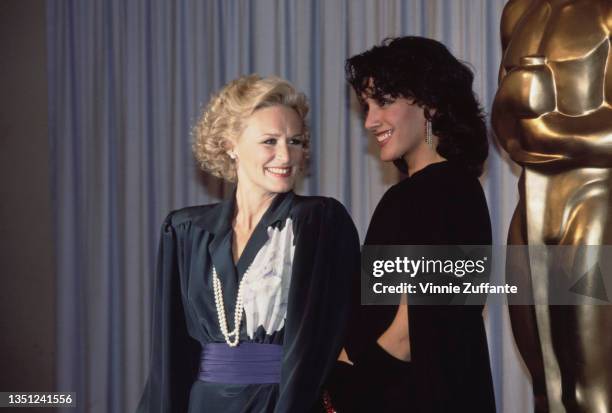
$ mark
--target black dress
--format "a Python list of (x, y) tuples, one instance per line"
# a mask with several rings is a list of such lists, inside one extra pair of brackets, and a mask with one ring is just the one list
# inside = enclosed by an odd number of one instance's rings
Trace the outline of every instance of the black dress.
[[(412, 360), (406, 364), (390, 356), (376, 344), (376, 340), (390, 325), (397, 311), (397, 306), (362, 306), (354, 304), (350, 331), (345, 345), (350, 359), (356, 363), (354, 368), (340, 364), (335, 371), (332, 388), (339, 388), (339, 405), (345, 405), (345, 411), (383, 412), (495, 412), (495, 406), (488, 351), (481, 306), (413, 306), (409, 305), (409, 330)], [(489, 215), (485, 197), (479, 181), (462, 168), (449, 162), (442, 162), (429, 165), (389, 189), (382, 198), (373, 215), (366, 238), (366, 245), (490, 245), (492, 236)]]
[[(308, 412), (320, 410), (323, 384), (340, 350), (349, 315), (349, 284), (359, 266), (359, 240), (351, 218), (340, 203), (330, 198), (298, 196), (291, 192), (277, 195), (255, 229), (236, 265), (232, 258), (232, 219), (235, 206), (234, 198), (219, 204), (187, 208), (171, 213), (163, 224), (159, 251), (152, 333), (152, 354), (150, 374), (137, 413), (221, 412), (225, 413), (250, 412)], [(282, 344), (280, 383), (262, 384), (233, 384), (197, 380), (202, 345), (225, 342), (218, 323), (211, 275), (214, 264), (221, 282), (226, 315), (232, 329), (237, 287), (249, 267), (249, 281), (243, 286), (244, 310), (240, 333), (240, 343)]]

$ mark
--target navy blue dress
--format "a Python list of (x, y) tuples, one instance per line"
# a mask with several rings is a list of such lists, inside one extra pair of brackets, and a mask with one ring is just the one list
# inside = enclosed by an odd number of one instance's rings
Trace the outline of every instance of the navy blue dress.
[[(235, 205), (235, 198), (217, 204), (187, 208), (171, 213), (163, 224), (159, 251), (152, 333), (152, 357), (150, 373), (137, 413), (186, 412), (224, 413), (245, 412), (308, 412), (320, 410), (323, 384), (339, 353), (349, 313), (350, 282), (359, 270), (359, 242), (356, 230), (349, 215), (340, 203), (331, 198), (298, 196), (290, 192), (277, 195), (255, 229), (236, 265), (232, 257), (232, 221)], [(218, 322), (212, 282), (212, 264), (216, 269), (223, 288), (223, 297), (229, 328), (233, 330), (233, 317), (238, 286), (247, 269), (255, 278), (243, 288), (245, 305), (240, 333), (240, 342), (262, 343), (282, 345), (281, 375), (279, 384), (230, 384), (197, 380), (201, 347), (209, 343), (225, 343)], [(270, 274), (281, 277), (270, 281)]]

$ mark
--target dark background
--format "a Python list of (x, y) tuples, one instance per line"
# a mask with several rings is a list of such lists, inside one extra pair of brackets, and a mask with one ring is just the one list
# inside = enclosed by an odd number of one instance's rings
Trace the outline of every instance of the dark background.
[(45, 0), (1, 0), (0, 5), (0, 248), (0, 391), (53, 391), (55, 379), (55, 280), (53, 256), (49, 153), (49, 144), (47, 130), (47, 94), (45, 28)]

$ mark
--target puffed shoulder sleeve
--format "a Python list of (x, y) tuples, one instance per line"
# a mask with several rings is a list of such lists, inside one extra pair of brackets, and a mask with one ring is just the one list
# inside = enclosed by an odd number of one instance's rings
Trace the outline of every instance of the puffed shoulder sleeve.
[(151, 332), (151, 358), (149, 375), (136, 413), (166, 413), (187, 411), (190, 388), (197, 372), (199, 348), (198, 343), (188, 335), (182, 297), (178, 258), (178, 244), (176, 231), (172, 224), (172, 214), (170, 214), (162, 226), (157, 261)]
[(351, 293), (351, 282), (359, 268), (359, 238), (353, 222), (344, 207), (337, 200), (318, 197), (316, 202), (303, 208), (297, 221), (295, 254), (293, 266), (284, 339), (279, 398), (275, 412), (292, 413), (309, 412), (319, 403), (324, 383), (334, 364), (341, 349), (349, 316), (349, 301)]

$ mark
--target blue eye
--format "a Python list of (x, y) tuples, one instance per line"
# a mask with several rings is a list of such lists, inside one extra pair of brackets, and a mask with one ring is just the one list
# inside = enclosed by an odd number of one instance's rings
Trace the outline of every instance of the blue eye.
[(275, 138), (270, 138), (262, 142), (263, 144), (270, 145), (275, 145), (277, 141), (277, 139)]

